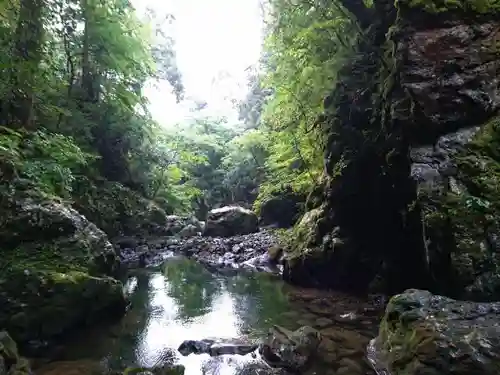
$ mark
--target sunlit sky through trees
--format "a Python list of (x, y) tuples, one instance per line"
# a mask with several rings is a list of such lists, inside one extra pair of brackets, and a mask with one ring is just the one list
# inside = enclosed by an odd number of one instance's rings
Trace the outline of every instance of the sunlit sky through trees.
[(177, 62), (183, 77), (183, 82), (186, 89), (186, 101), (177, 105), (168, 82), (161, 82), (147, 89), (146, 94), (151, 103), (150, 110), (155, 119), (163, 125), (170, 125), (190, 116), (189, 108), (193, 106), (193, 100), (206, 101), (208, 105), (206, 110), (208, 114), (238, 117), (231, 100), (238, 100), (243, 98), (246, 92), (246, 69), (258, 61), (261, 49), (262, 24), (259, 0), (134, 0), (134, 4), (140, 12), (148, 7), (159, 14), (171, 13), (176, 17), (169, 33), (173, 32), (176, 44)]

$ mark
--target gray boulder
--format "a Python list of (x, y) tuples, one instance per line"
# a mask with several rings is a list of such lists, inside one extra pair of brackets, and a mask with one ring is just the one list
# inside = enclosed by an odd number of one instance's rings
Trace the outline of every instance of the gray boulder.
[(221, 237), (227, 237), (253, 233), (258, 231), (258, 216), (253, 212), (239, 206), (227, 206), (220, 208), (211, 210), (208, 215), (203, 234), (204, 236)]

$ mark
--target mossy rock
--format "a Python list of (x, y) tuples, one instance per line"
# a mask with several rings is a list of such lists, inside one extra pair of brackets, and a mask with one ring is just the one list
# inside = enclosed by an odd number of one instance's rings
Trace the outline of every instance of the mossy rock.
[(41, 340), (55, 338), (78, 326), (98, 322), (102, 319), (102, 313), (120, 312), (125, 309), (125, 301), (122, 284), (118, 281), (108, 277), (93, 277), (84, 272), (74, 271), (68, 271), (64, 273), (14, 268), (7, 271), (3, 268), (0, 280), (0, 301), (2, 308), (0, 312), (0, 326), (7, 327), (14, 338), (19, 342), (26, 342), (30, 340)]
[(119, 264), (118, 257), (104, 232), (99, 229), (67, 204), (33, 190), (16, 190), (11, 193), (2, 195), (0, 211), (0, 241), (2, 245), (0, 263), (0, 327), (6, 328), (18, 343), (23, 344), (30, 340), (47, 340), (62, 335), (81, 324), (95, 322), (102, 318), (102, 312), (111, 310), (124, 311), (125, 301), (121, 283), (104, 275), (117, 271)]
[(119, 259), (105, 233), (79, 213), (66, 204), (61, 203), (43, 195), (33, 194), (27, 198), (23, 195), (2, 196), (2, 203), (0, 207), (0, 239), (3, 249), (0, 265), (23, 264), (37, 268), (47, 266), (51, 269), (57, 268), (66, 269), (90, 269), (96, 273), (113, 273), (119, 265)]
[(19, 356), (19, 354), (16, 342), (14, 341), (6, 331), (0, 331), (0, 375), (28, 375), (32, 373), (30, 368), (29, 361), (24, 358)]
[(343, 274), (347, 269), (342, 270), (342, 264), (350, 258), (355, 257), (354, 253), (350, 254), (339, 232), (339, 227), (329, 225), (325, 204), (305, 213), (299, 222), (293, 228), (284, 244), (286, 248), (283, 276), (285, 280), (293, 284), (320, 288), (338, 287)]
[(91, 221), (93, 222), (107, 234), (112, 237), (125, 235), (146, 234), (155, 234), (164, 235), (168, 234), (167, 223), (167, 215), (164, 210), (153, 202), (148, 200), (136, 192), (118, 183), (106, 181), (92, 181), (86, 178), (82, 178), (77, 181), (73, 193), (74, 207)]
[(378, 357), (381, 363), (377, 363), (377, 368), (386, 368), (391, 374), (406, 375), (418, 375), (422, 374), (437, 375), (497, 375), (500, 370), (500, 330), (497, 323), (500, 318), (500, 303), (478, 303), (458, 301), (419, 290), (408, 290), (404, 293), (393, 297), (388, 304), (375, 345), (380, 350)]
[(451, 159), (455, 167), (455, 175), (447, 181), (451, 188), (431, 191), (419, 190), (419, 204), (422, 211), (428, 245), (430, 265), (437, 287), (441, 287), (443, 293), (454, 295), (461, 298), (477, 300), (498, 300), (500, 296), (500, 255), (497, 250), (500, 246), (500, 152), (500, 120), (494, 119), (476, 133), (475, 138)]

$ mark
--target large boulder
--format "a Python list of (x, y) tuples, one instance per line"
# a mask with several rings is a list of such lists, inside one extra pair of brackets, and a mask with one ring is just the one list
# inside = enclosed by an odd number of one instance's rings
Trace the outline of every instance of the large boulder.
[(259, 222), (260, 226), (270, 226), (282, 228), (289, 228), (295, 224), (303, 212), (303, 207), (306, 199), (303, 195), (293, 191), (291, 188), (287, 188), (282, 191), (278, 191), (274, 192), (264, 199), (259, 205)]
[(92, 181), (82, 176), (75, 184), (73, 191), (74, 207), (81, 213), (100, 228), (112, 238), (127, 235), (169, 235), (167, 216), (165, 211), (155, 203), (145, 198), (138, 193), (116, 182), (104, 181)]
[(204, 236), (221, 237), (228, 237), (238, 235), (250, 234), (258, 231), (258, 219), (255, 213), (239, 206), (226, 206), (221, 208), (211, 210), (208, 215), (203, 234)]
[(2, 256), (0, 260), (0, 327), (7, 328), (15, 340), (21, 343), (31, 340), (42, 340), (54, 338), (83, 323), (89, 323), (101, 320), (103, 311), (124, 311), (125, 301), (121, 283), (105, 275), (115, 273), (119, 266), (119, 259), (105, 233), (72, 208), (53, 197), (46, 196), (35, 190), (16, 190), (13, 195), (3, 194), (0, 206), (0, 242), (2, 246)]
[(396, 375), (400, 374), (409, 375), (495, 375), (499, 373), (500, 365), (500, 303), (476, 303), (455, 300), (420, 290), (408, 290), (402, 294), (393, 297), (389, 303), (377, 337), (371, 344), (368, 351), (370, 359), (378, 373)]

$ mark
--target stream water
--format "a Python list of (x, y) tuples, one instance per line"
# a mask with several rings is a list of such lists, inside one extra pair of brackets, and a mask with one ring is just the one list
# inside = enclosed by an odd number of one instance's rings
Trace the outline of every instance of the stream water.
[(186, 375), (234, 375), (242, 373), (242, 369), (256, 361), (251, 355), (243, 356), (226, 355), (217, 357), (198, 355), (181, 356), (176, 349), (182, 341), (190, 339), (219, 338), (245, 338), (251, 341), (264, 337), (271, 326), (277, 324), (290, 329), (295, 329), (303, 325), (311, 325), (322, 332), (323, 338), (317, 358), (313, 362), (310, 374), (357, 375), (372, 373), (365, 357), (367, 344), (376, 334), (381, 310), (367, 300), (345, 295), (293, 288), (268, 275), (262, 274), (243, 274), (230, 276), (211, 273), (198, 263), (182, 257), (172, 257), (156, 269), (131, 270), (125, 284), (126, 292), (130, 295), (131, 307), (122, 320), (112, 325), (94, 327), (83, 332), (66, 344), (56, 360), (35, 370), (37, 375), (72, 375), (97, 374), (130, 366), (151, 366), (164, 362), (180, 363), (186, 367)]

